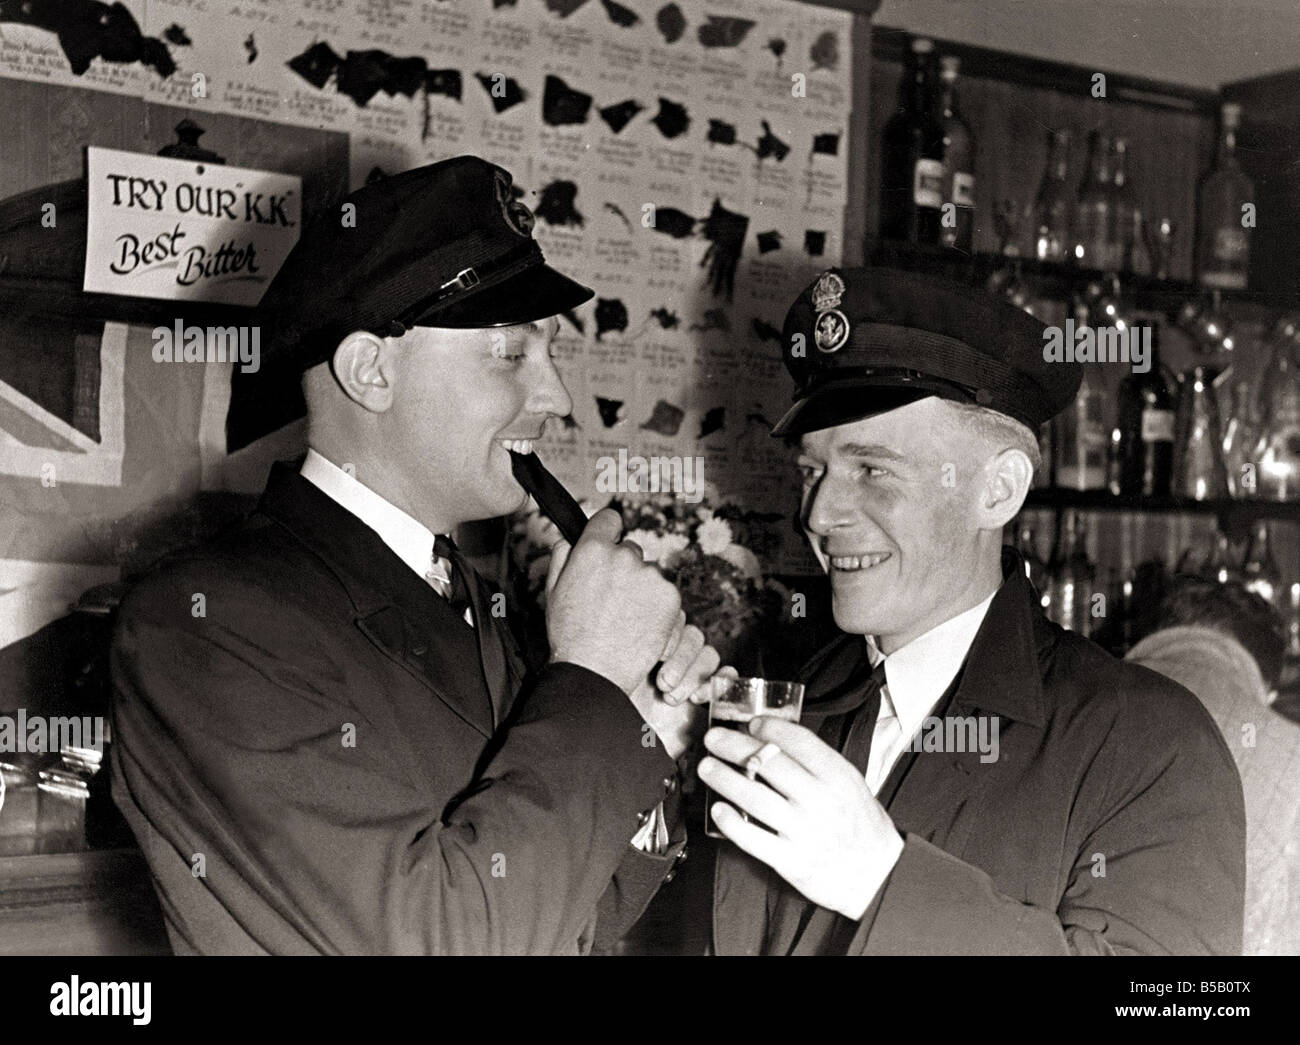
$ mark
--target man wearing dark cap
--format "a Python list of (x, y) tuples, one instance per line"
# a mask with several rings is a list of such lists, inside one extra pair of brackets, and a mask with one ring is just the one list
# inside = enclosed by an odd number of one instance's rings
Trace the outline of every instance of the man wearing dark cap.
[(892, 269), (825, 271), (793, 304), (784, 327), (785, 361), (796, 382), (795, 402), (773, 432), (797, 443), (804, 484), (802, 520), (815, 553), (830, 576), (838, 638), (808, 664), (802, 724), (760, 717), (746, 734), (711, 729), (700, 776), (720, 797), (714, 821), (733, 843), (720, 853), (715, 888), (715, 949), (722, 954), (978, 954), (1239, 953), (1242, 939), (1244, 816), (1240, 780), (1214, 724), (1191, 694), (1161, 676), (1114, 659), (1093, 643), (1046, 620), (1019, 556), (1002, 546), (1002, 529), (1020, 511), (1039, 460), (1034, 430), (1071, 402), (1082, 376), (1077, 365), (1044, 362), (1044, 328), (1021, 310), (980, 291)]
[(266, 390), (300, 379), (309, 410), (309, 450), (299, 469), (277, 464), (258, 510), (239, 533), (150, 575), (124, 601), (114, 645), (113, 791), (149, 860), (174, 948), (181, 953), (579, 953), (611, 943), (635, 920), (683, 851), (681, 831), (669, 832), (677, 793), (674, 760), (683, 751), (691, 696), (719, 664), (697, 629), (684, 627), (677, 594), (631, 544), (621, 546), (618, 514), (598, 513), (573, 547), (559, 547), (548, 579), (551, 662), (532, 672), (500, 617), (505, 602), (477, 577), (449, 539), (457, 525), (518, 510), (526, 497), (512, 475), (510, 449), (526, 451), (549, 417), (569, 414), (571, 404), (549, 355), (557, 315), (593, 293), (546, 266), (506, 171), (474, 157), (460, 157), (367, 185), (307, 230), (263, 298)]

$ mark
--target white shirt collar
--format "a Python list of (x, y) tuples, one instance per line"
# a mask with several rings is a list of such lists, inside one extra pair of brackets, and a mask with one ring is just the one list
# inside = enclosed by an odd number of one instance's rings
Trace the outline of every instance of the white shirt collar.
[(310, 447), (299, 473), (376, 533), (385, 544), (410, 568), (422, 578), (427, 578), (432, 571), (438, 580), (446, 580), (445, 571), (433, 555), (434, 534), (418, 521), (376, 493)]
[[(902, 727), (904, 736), (912, 736), (955, 678), (985, 617), (996, 591), (980, 603), (954, 616), (885, 657), (886, 688), (882, 693), (882, 700), (890, 704)], [(867, 635), (866, 640), (872, 665), (879, 664), (881, 653), (873, 638)]]

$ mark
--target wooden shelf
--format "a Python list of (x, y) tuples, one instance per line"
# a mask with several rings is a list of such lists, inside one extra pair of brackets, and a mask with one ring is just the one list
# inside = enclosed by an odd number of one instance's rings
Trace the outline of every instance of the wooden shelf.
[[(1096, 72), (1101, 71), (1093, 65), (1083, 66), (965, 43), (883, 25), (874, 25), (871, 56), (878, 62), (903, 63), (913, 36), (926, 36), (934, 41), (939, 54), (960, 57), (963, 77), (996, 80), (1025, 87), (1056, 92), (1072, 97), (1090, 98)], [(1106, 72), (1109, 102), (1137, 105), (1146, 109), (1197, 113), (1216, 118), (1221, 101), (1217, 92), (1133, 75), (1125, 70), (1109, 68)]]
[[(894, 241), (880, 241), (872, 252), (872, 263), (916, 271), (922, 271), (982, 286), (994, 272), (1018, 265), (1022, 277), (1034, 283), (1037, 294), (1049, 297), (1064, 298), (1091, 282), (1105, 283), (1115, 274), (1087, 268), (1068, 262), (1054, 262), (994, 253), (964, 253), (953, 250)], [(1160, 280), (1153, 277), (1119, 274), (1123, 293), (1139, 310), (1159, 312), (1174, 318), (1184, 303), (1209, 292), (1197, 284), (1181, 280)], [(1300, 307), (1300, 298), (1247, 291), (1219, 291), (1224, 301), (1256, 304), (1279, 309)]]
[(1199, 500), (1177, 497), (1155, 498), (1113, 494), (1108, 491), (1080, 491), (1057, 488), (1037, 488), (1030, 491), (1025, 506), (1030, 508), (1077, 509), (1086, 511), (1135, 512), (1146, 514), (1193, 514), (1217, 516), (1224, 532), (1240, 534), (1247, 531), (1252, 523), (1262, 519), (1300, 523), (1300, 502), (1283, 502), (1258, 499), (1227, 499)]

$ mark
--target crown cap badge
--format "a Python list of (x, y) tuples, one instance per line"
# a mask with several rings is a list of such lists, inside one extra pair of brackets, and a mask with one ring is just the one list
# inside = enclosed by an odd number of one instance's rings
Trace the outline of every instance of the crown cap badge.
[(815, 285), (812, 292), (812, 298), (815, 311), (820, 312), (839, 307), (845, 288), (844, 280), (836, 273), (828, 271), (822, 274)]

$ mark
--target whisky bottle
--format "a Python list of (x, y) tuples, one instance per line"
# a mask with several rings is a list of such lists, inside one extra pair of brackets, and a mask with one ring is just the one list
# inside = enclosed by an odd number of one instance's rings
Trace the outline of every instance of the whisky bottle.
[(1119, 487), (1122, 494), (1150, 497), (1169, 496), (1173, 469), (1176, 403), (1165, 378), (1159, 355), (1158, 327), (1153, 327), (1149, 369), (1144, 373), (1131, 373), (1120, 382), (1118, 407), (1120, 440), (1119, 450), (1120, 466)]
[(1086, 541), (1086, 527), (1081, 513), (1071, 509), (1066, 511), (1063, 516), (1061, 538), (1054, 552), (1049, 571), (1050, 608), (1052, 619), (1064, 628), (1086, 635), (1090, 632), (1091, 608), (1095, 570), (1087, 554)]
[(1067, 181), (1068, 175), (1068, 157), (1071, 139), (1070, 132), (1064, 129), (1049, 131), (1048, 136), (1048, 159), (1034, 205), (1035, 240), (1033, 254), (1037, 260), (1061, 261), (1069, 251), (1071, 196)]
[[(1075, 490), (1100, 490), (1106, 487), (1106, 469), (1109, 433), (1104, 420), (1104, 393), (1099, 381), (1084, 364), (1082, 380), (1073, 404), (1057, 417), (1056, 448), (1056, 479), (1058, 487)], [(1086, 305), (1075, 303), (1075, 330), (1088, 325), (1089, 315)]]
[(944, 192), (943, 127), (937, 115), (934, 44), (930, 39), (919, 37), (912, 40), (900, 87), (898, 107), (885, 126), (882, 137), (881, 172), (881, 208), (880, 225), (882, 238), (928, 245), (938, 245)]
[(953, 55), (940, 58), (941, 104), (945, 198), (945, 206), (941, 221), (940, 241), (946, 247), (969, 254), (972, 248), (975, 199), (974, 144), (971, 129), (961, 114), (955, 87), (960, 68), (960, 59)]
[(1104, 132), (1095, 129), (1089, 135), (1087, 170), (1081, 184), (1073, 222), (1073, 246), (1074, 260), (1084, 266), (1105, 271), (1117, 270), (1118, 266), (1114, 222), (1114, 189), (1111, 165), (1111, 138)]
[(1250, 228), (1244, 224), (1244, 207), (1254, 201), (1254, 184), (1241, 168), (1235, 152), (1236, 136), (1242, 108), (1235, 103), (1224, 103), (1221, 113), (1221, 133), (1215, 166), (1202, 179), (1198, 195), (1196, 258), (1198, 280), (1202, 286), (1217, 289), (1245, 289), (1248, 281)]

